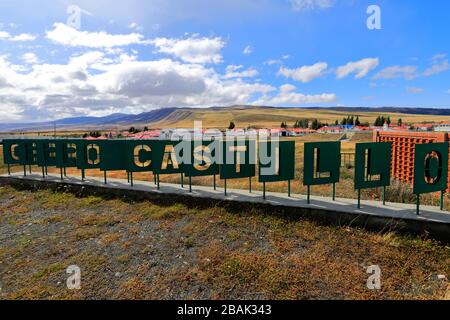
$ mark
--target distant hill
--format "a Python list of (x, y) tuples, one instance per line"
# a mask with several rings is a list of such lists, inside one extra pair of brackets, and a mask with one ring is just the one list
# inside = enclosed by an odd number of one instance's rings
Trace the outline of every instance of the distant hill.
[[(401, 107), (340, 107), (322, 108), (318, 107), (313, 109), (323, 109), (340, 111), (353, 112), (374, 112), (382, 114), (383, 113), (398, 113), (408, 114), (431, 115), (450, 115), (450, 109), (425, 108)], [(313, 108), (306, 108), (311, 109)]]
[(230, 121), (234, 121), (238, 127), (278, 127), (283, 121), (291, 125), (297, 120), (305, 118), (312, 119), (316, 118), (325, 123), (334, 124), (335, 120), (340, 120), (348, 115), (358, 116), (361, 122), (372, 122), (380, 114), (391, 117), (393, 122), (402, 117), (403, 123), (450, 120), (450, 109), (417, 108), (389, 107), (370, 108), (366, 107), (338, 107), (320, 108), (316, 107), (294, 108), (285, 108), (265, 106), (254, 106), (236, 105), (227, 107), (193, 108), (161, 108), (135, 115), (117, 113), (102, 117), (74, 117), (53, 121), (34, 123), (0, 123), (0, 132), (35, 131), (53, 131), (55, 124), (58, 131), (65, 130), (108, 130), (123, 129), (132, 125), (137, 126), (147, 126), (156, 128), (173, 127), (192, 127), (194, 121), (202, 121), (204, 126), (219, 128), (226, 128)]

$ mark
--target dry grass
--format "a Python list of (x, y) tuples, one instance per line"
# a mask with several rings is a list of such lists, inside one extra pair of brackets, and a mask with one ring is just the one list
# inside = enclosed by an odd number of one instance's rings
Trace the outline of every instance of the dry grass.
[[(54, 193), (48, 190), (31, 192), (0, 186), (0, 263), (1, 299), (429, 299), (443, 299), (447, 293), (448, 281), (439, 279), (438, 275), (450, 277), (450, 248), (432, 240), (397, 235), (393, 233), (376, 233), (354, 228), (323, 226), (307, 220), (289, 220), (276, 216), (276, 208), (267, 213), (248, 205), (216, 207), (154, 201), (133, 202), (125, 199), (79, 198), (69, 193)], [(81, 290), (68, 290), (65, 285), (67, 266), (77, 264), (82, 270)], [(368, 290), (366, 267), (376, 264), (382, 269), (381, 290)], [(10, 225), (12, 219), (18, 224)], [(28, 205), (23, 211), (23, 203)]]
[[(241, 108), (228, 108), (208, 110), (204, 109), (176, 110), (170, 117), (159, 122), (150, 124), (151, 127), (160, 128), (170, 127), (173, 128), (187, 128), (192, 127), (194, 121), (202, 121), (205, 128), (216, 128), (223, 129), (227, 127), (230, 121), (234, 121), (237, 127), (243, 128), (248, 127), (264, 128), (279, 127), (282, 122), (287, 122), (288, 126), (293, 126), (296, 120), (305, 119), (312, 119), (316, 118), (320, 121), (324, 123), (334, 124), (336, 120), (340, 121), (349, 115), (358, 116), (362, 123), (367, 122), (372, 124), (380, 113), (376, 112), (344, 112), (331, 110), (317, 109), (285, 108), (252, 108), (245, 107)], [(394, 122), (401, 117), (404, 123), (437, 122), (450, 120), (450, 116), (442, 116), (422, 115), (391, 113), (383, 113), (384, 116), (389, 116)]]

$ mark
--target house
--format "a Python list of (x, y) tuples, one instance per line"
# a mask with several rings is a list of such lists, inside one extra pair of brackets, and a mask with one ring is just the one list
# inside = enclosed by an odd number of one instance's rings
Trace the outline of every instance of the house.
[(308, 134), (316, 133), (317, 131), (312, 129), (304, 128), (291, 128), (293, 129), (288, 129), (290, 136), (302, 136)]
[(434, 127), (434, 131), (439, 132), (450, 132), (450, 123), (448, 122), (443, 122), (435, 126)]
[(436, 126), (432, 123), (416, 123), (412, 125), (413, 128), (418, 131), (432, 131), (434, 126)]
[(343, 133), (344, 131), (344, 130), (343, 126), (339, 125), (335, 126), (325, 126), (317, 130), (318, 133)]

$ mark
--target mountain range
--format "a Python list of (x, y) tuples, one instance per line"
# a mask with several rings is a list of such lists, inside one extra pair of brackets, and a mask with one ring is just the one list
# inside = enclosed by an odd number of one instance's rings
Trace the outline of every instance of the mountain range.
[(217, 127), (227, 127), (230, 121), (236, 122), (237, 126), (265, 126), (278, 125), (281, 121), (292, 122), (302, 118), (317, 118), (322, 121), (334, 122), (348, 115), (353, 115), (370, 120), (380, 114), (410, 119), (417, 122), (446, 120), (450, 113), (450, 109), (391, 107), (332, 107), (322, 108), (318, 107), (300, 108), (284, 108), (264, 106), (253, 106), (238, 105), (226, 107), (194, 108), (162, 108), (134, 115), (117, 113), (102, 117), (87, 116), (67, 118), (54, 121), (21, 123), (0, 123), (0, 132), (37, 131), (68, 130), (110, 130), (121, 129), (137, 125), (162, 128), (163, 127), (173, 127), (192, 126), (194, 120), (201, 120), (209, 125)]

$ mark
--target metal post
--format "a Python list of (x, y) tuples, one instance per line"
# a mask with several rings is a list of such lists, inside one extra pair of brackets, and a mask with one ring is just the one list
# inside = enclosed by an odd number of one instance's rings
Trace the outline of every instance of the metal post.
[(224, 179), (224, 195), (227, 196), (227, 179)]
[(386, 186), (383, 186), (383, 190), (382, 197), (383, 206), (385, 206), (386, 200), (385, 202), (386, 198)]
[(158, 173), (157, 178), (157, 189), (160, 190), (160, 178)]
[(192, 192), (192, 178), (193, 177), (189, 176), (189, 192)]
[(249, 193), (252, 193), (252, 181), (250, 176), (249, 179)]
[(444, 191), (441, 191), (440, 194), (440, 210), (443, 211), (444, 205)]
[(24, 170), (24, 176), (28, 175), (26, 173), (26, 168), (25, 164), (23, 168)]
[(307, 188), (307, 203), (310, 204), (310, 185), (308, 185)]
[(132, 188), (134, 185), (133, 176), (133, 172), (131, 172), (129, 173), (130, 177), (130, 181)]
[(85, 169), (82, 169), (82, 182), (84, 182), (85, 178)]
[(289, 178), (288, 183), (288, 197), (291, 197), (291, 181)]
[(42, 176), (44, 180), (45, 178), (45, 170), (43, 166), (42, 168)]
[(63, 174), (63, 170), (64, 169), (60, 168), (60, 179), (63, 180), (64, 179)]
[(8, 175), (11, 175), (10, 163), (9, 165), (8, 163), (7, 167), (8, 171)]
[(361, 207), (361, 189), (358, 189), (358, 201), (357, 208), (360, 209)]
[(67, 174), (66, 167), (63, 168), (64, 172), (64, 176), (67, 177)]
[(263, 182), (263, 200), (266, 200), (266, 184), (267, 183)]
[(419, 215), (420, 215), (420, 194), (416, 194), (416, 214)]
[(29, 173), (32, 174), (32, 169), (30, 164), (29, 167)]
[(335, 201), (336, 197), (336, 185), (337, 184), (333, 183), (332, 190), (332, 200)]
[(106, 185), (107, 184), (107, 180), (106, 169), (104, 172), (104, 184)]
[(45, 173), (48, 177), (48, 166), (45, 166)]
[(130, 172), (127, 171), (127, 182), (130, 183)]
[(214, 175), (213, 180), (213, 185), (215, 192), (216, 190), (216, 175)]

